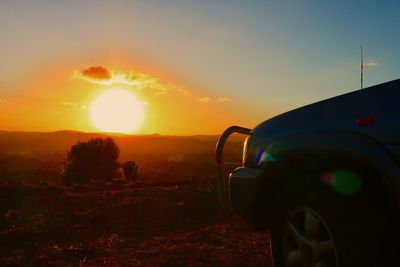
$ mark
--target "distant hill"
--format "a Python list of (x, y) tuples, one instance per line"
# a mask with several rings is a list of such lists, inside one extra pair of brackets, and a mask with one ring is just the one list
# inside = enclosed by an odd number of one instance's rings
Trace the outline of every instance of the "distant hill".
[[(120, 162), (134, 160), (139, 166), (140, 178), (148, 182), (160, 182), (173, 181), (195, 177), (213, 176), (215, 172), (215, 147), (219, 137), (215, 135), (209, 136), (202, 135), (186, 136), (140, 135), (112, 135), (71, 131), (45, 132), (20, 132), (0, 131), (0, 181), (31, 182), (47, 181), (51, 183), (60, 181), (61, 162), (72, 145), (80, 141), (86, 141), (91, 138), (102, 137), (112, 137), (121, 149)], [(234, 136), (226, 146), (225, 161), (230, 162), (240, 162), (243, 143), (243, 137)]]
[[(40, 132), (28, 132), (0, 131), (0, 154), (5, 155), (15, 155), (32, 156), (54, 154), (63, 154), (67, 152), (71, 146), (80, 141), (86, 141), (92, 138), (101, 137), (110, 137), (114, 139), (121, 149), (121, 156), (134, 155), (169, 155), (186, 154), (213, 153), (219, 136), (215, 135), (173, 136), (152, 134), (154, 135), (112, 135), (93, 133), (89, 133), (74, 131)], [(242, 146), (243, 138), (239, 137), (233, 136), (231, 144), (233, 144), (232, 148), (228, 148), (228, 150), (235, 150)]]

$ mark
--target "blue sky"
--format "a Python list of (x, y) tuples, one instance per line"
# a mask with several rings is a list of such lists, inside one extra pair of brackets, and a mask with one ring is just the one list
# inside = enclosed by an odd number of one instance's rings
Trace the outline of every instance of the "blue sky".
[(176, 83), (182, 84), (203, 95), (214, 97), (222, 95), (233, 100), (232, 105), (224, 107), (226, 112), (240, 115), (238, 121), (250, 126), (279, 113), (302, 105), (357, 89), (360, 85), (359, 63), (360, 57), (360, 44), (364, 45), (365, 63), (371, 66), (365, 68), (365, 85), (369, 86), (398, 78), (400, 67), (400, 37), (398, 30), (400, 23), (400, 2), (394, 1), (194, 1), (187, 0), (131, 1), (16, 1), (0, 2), (0, 56), (0, 99), (4, 99), (12, 91), (18, 90), (15, 80), (20, 80), (36, 69), (74, 59), (81, 65), (106, 64), (97, 60), (122, 51), (131, 59), (146, 63), (156, 69), (165, 70), (174, 77)]

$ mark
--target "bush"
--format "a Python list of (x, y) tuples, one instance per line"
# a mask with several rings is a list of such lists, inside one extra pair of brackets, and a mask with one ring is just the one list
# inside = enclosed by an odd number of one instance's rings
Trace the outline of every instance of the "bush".
[(119, 167), (118, 159), (119, 157), (120, 151), (113, 139), (109, 138), (101, 139), (103, 138), (93, 138), (86, 142), (79, 142), (72, 146), (65, 159), (63, 160), (62, 177), (64, 184), (70, 184), (73, 182), (83, 182), (91, 180), (110, 180), (116, 177), (117, 171)]
[(123, 162), (122, 167), (125, 179), (129, 179), (134, 180), (138, 179), (138, 167), (134, 161), (128, 161), (124, 163)]

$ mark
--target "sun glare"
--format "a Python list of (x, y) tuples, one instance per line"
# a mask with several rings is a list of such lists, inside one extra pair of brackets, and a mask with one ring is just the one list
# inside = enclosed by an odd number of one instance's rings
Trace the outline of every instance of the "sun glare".
[(143, 119), (143, 105), (130, 91), (122, 89), (111, 89), (103, 92), (92, 102), (89, 108), (89, 116), (91, 122), (99, 131), (121, 133), (132, 133), (140, 127)]

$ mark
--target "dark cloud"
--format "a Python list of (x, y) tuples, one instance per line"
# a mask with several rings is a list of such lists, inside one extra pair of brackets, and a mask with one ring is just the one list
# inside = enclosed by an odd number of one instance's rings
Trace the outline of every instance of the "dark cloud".
[(81, 75), (91, 79), (102, 80), (109, 80), (112, 76), (111, 72), (106, 68), (101, 66), (94, 66), (80, 71)]

